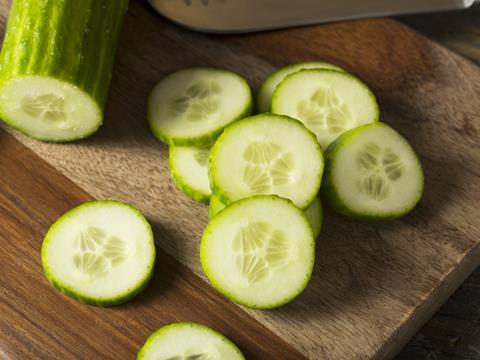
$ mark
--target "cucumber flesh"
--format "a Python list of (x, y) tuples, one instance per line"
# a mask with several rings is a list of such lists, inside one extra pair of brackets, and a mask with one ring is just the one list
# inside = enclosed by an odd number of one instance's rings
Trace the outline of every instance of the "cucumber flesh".
[(234, 201), (254, 195), (265, 194), (275, 194), (290, 199), (299, 207), (303, 209), (307, 208), (315, 198), (319, 190), (323, 169), (323, 158), (321, 149), (314, 135), (298, 121), (288, 117), (271, 114), (262, 114), (244, 119), (226, 128), (213, 147), (210, 157), (210, 180), (215, 192), (223, 203), (228, 204)]
[(324, 149), (341, 134), (346, 131), (364, 124), (379, 121), (379, 109), (375, 97), (367, 85), (353, 75), (332, 70), (322, 69), (305, 69), (289, 75), (276, 87), (272, 99), (272, 112), (294, 117), (303, 122), (305, 126), (315, 133), (320, 144)]
[(55, 0), (13, 0), (0, 57), (0, 116), (7, 124), (32, 137), (40, 140), (64, 142), (83, 138), (95, 132), (103, 120), (103, 109), (108, 93), (117, 44), (122, 22), (128, 6), (128, 0), (109, 1), (104, 0), (61, 1)]
[(345, 71), (337, 66), (326, 62), (318, 61), (313, 61), (311, 62), (306, 62), (289, 65), (281, 68), (269, 75), (262, 84), (259, 89), (257, 97), (257, 111), (260, 113), (271, 111), (271, 103), (272, 95), (276, 87), (285, 77), (302, 69), (330, 69), (340, 71)]
[(148, 119), (154, 135), (160, 140), (170, 145), (185, 146), (202, 146), (211, 145), (227, 125), (249, 115), (251, 111), (252, 103), (251, 91), (246, 81), (235, 73), (224, 70), (209, 68), (190, 68), (175, 72), (167, 76), (157, 84), (150, 94), (148, 102)]
[(414, 151), (407, 141), (397, 132), (388, 125), (379, 122), (370, 124), (348, 131), (341, 136), (326, 150), (326, 169), (322, 191), (332, 208), (345, 215), (361, 219), (378, 220), (399, 218), (413, 209), (420, 199), (423, 192), (424, 178), (422, 168)]
[(195, 147), (171, 146), (169, 149), (169, 166), (172, 177), (176, 185), (183, 193), (197, 201), (207, 204), (209, 203), (211, 192), (208, 173), (208, 161), (210, 153), (210, 148)]
[[(320, 234), (323, 222), (323, 211), (320, 199), (318, 196), (308, 207), (304, 212), (312, 227), (314, 238), (317, 238)], [(218, 196), (213, 193), (210, 199), (209, 216), (210, 220), (214, 218), (218, 213), (227, 206), (221, 202)]]
[(314, 263), (314, 239), (312, 229), (303, 212), (289, 200), (273, 195), (259, 195), (235, 202), (216, 215), (207, 226), (202, 237), (200, 255), (202, 266), (209, 280), (218, 291), (237, 303), (251, 308), (264, 309), (274, 308), (287, 303), (303, 291), (310, 279)]
[(117, 201), (106, 200), (87, 202), (69, 211), (57, 220), (50, 228), (44, 239), (42, 246), (42, 263), (46, 277), (54, 286), (73, 298), (92, 305), (107, 306), (119, 304), (129, 300), (146, 287), (152, 275), (155, 259), (155, 249), (152, 231), (147, 221), (139, 211), (131, 206)]
[(312, 227), (314, 237), (316, 240), (320, 234), (323, 223), (323, 211), (321, 201), (318, 196), (309, 206), (304, 212)]
[(182, 322), (171, 324), (163, 327), (153, 333), (140, 350), (137, 356), (137, 360), (240, 360), (244, 360), (244, 357), (238, 348), (228, 339), (220, 333), (206, 326), (195, 323)]

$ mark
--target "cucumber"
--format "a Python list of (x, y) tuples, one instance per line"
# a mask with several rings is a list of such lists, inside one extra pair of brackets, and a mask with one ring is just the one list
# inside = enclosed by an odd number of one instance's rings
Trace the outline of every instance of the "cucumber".
[(245, 360), (243, 355), (236, 345), (222, 334), (204, 325), (191, 322), (178, 322), (164, 326), (151, 334), (136, 356), (138, 360)]
[(328, 148), (326, 154), (326, 168), (322, 188), (322, 192), (332, 208), (344, 215), (359, 219), (376, 220), (396, 219), (406, 214), (414, 208), (422, 196), (424, 184), (424, 178), (421, 165), (413, 149), (403, 137), (388, 125), (379, 122), (362, 126), (344, 133), (333, 143)]
[(210, 198), (209, 210), (209, 214), (208, 214), (210, 221), (214, 217), (222, 210), (226, 207), (226, 205), (222, 203), (219, 197), (214, 193), (213, 192)]
[(275, 89), (272, 99), (272, 112), (294, 117), (303, 122), (305, 126), (315, 133), (323, 150), (343, 132), (361, 125), (379, 121), (379, 109), (374, 95), (365, 83), (348, 73), (324, 69), (305, 69), (287, 76)]
[(208, 161), (210, 153), (210, 148), (194, 147), (170, 146), (169, 151), (169, 166), (172, 177), (177, 187), (186, 195), (199, 202), (207, 204), (209, 203), (211, 192), (208, 173)]
[(316, 197), (315, 199), (305, 211), (305, 215), (312, 227), (314, 237), (316, 240), (320, 234), (323, 223), (323, 211), (320, 198)]
[(69, 211), (58, 219), (49, 229), (43, 241), (41, 253), (43, 267), (46, 277), (52, 285), (71, 297), (85, 303), (100, 306), (109, 306), (123, 303), (131, 299), (146, 287), (152, 275), (155, 261), (155, 248), (152, 230), (148, 222), (138, 210), (127, 204), (110, 200), (87, 202)]
[(288, 65), (277, 70), (271, 73), (260, 86), (257, 97), (257, 111), (260, 113), (271, 111), (271, 101), (272, 95), (277, 85), (287, 76), (300, 70), (313, 68), (318, 69), (330, 69), (340, 71), (345, 71), (337, 66), (326, 62), (318, 61), (313, 61), (311, 62), (306, 62)]
[(129, 0), (85, 0), (79, 1), (57, 0), (13, 0), (0, 58), (0, 117), (8, 124), (29, 136), (44, 141), (66, 142), (84, 138), (95, 132), (103, 122), (103, 111), (108, 92), (119, 34)]
[(302, 211), (289, 200), (273, 195), (258, 195), (232, 203), (212, 219), (205, 229), (200, 246), (200, 258), (203, 269), (209, 280), (218, 291), (238, 304), (255, 309), (269, 309), (278, 307), (289, 302), (304, 290), (311, 276), (314, 264), (314, 240), (312, 228)]
[[(304, 212), (312, 227), (314, 238), (317, 238), (320, 234), (323, 222), (323, 212), (321, 202), (319, 197), (316, 197), (315, 199)], [(210, 198), (209, 217), (210, 220), (214, 218), (214, 216), (226, 207), (220, 200), (214, 192)]]
[(250, 114), (252, 105), (252, 96), (251, 91), (246, 81), (238, 75), (229, 71), (211, 68), (197, 68), (182, 69), (167, 76), (156, 85), (149, 96), (147, 115), (152, 131), (157, 138), (169, 145), (184, 146), (202, 146), (211, 145), (220, 134), (226, 126)]
[(315, 198), (319, 190), (323, 169), (323, 156), (319, 145), (314, 135), (298, 121), (289, 117), (271, 114), (262, 114), (247, 118), (229, 126), (218, 139), (212, 149), (210, 157), (210, 180), (214, 190), (224, 204), (229, 204), (237, 200), (254, 195), (265, 194), (275, 194), (290, 199), (299, 207), (303, 209), (307, 208)]

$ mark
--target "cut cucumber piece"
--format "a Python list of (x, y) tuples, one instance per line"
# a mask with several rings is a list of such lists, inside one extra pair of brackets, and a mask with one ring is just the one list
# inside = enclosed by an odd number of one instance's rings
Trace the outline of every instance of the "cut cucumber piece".
[(316, 240), (320, 234), (323, 223), (323, 211), (320, 198), (318, 196), (304, 212), (312, 227), (314, 237)]
[(226, 207), (226, 205), (222, 203), (219, 197), (214, 193), (213, 192), (210, 198), (209, 215), (209, 219), (211, 220), (214, 216)]
[(194, 147), (170, 146), (169, 151), (169, 166), (172, 177), (176, 185), (183, 193), (197, 201), (207, 204), (209, 203), (211, 192), (208, 173), (208, 161), (210, 153), (210, 148)]
[(235, 202), (215, 216), (207, 226), (202, 237), (200, 255), (202, 266), (209, 280), (218, 291), (235, 302), (250, 308), (267, 309), (278, 307), (289, 302), (304, 290), (311, 276), (314, 263), (314, 240), (312, 228), (302, 211), (289, 200), (273, 195), (259, 195)]
[(388, 125), (379, 122), (373, 124), (369, 124), (346, 132), (330, 145), (326, 153), (326, 170), (322, 190), (325, 197), (333, 208), (340, 213), (354, 218), (374, 220), (391, 219), (399, 218), (413, 209), (422, 196), (424, 181), (423, 172), (419, 161), (413, 149), (403, 137)]
[(210, 157), (210, 179), (214, 190), (224, 204), (229, 204), (234, 201), (254, 195), (261, 194), (275, 194), (292, 200), (299, 208), (306, 209), (315, 198), (319, 190), (323, 169), (323, 156), (319, 145), (314, 135), (297, 120), (283, 116), (271, 114), (262, 114), (244, 119), (226, 128), (213, 147)]
[(87, 202), (67, 212), (52, 225), (44, 238), (41, 251), (43, 268), (47, 278), (52, 285), (73, 298), (86, 303), (99, 306), (110, 306), (128, 301), (146, 287), (152, 275), (155, 261), (155, 248), (152, 230), (148, 222), (138, 210), (127, 204), (110, 200)]
[(163, 327), (153, 333), (140, 350), (137, 356), (137, 360), (241, 360), (245, 359), (238, 347), (222, 334), (206, 326), (200, 324), (188, 322), (178, 322)]
[[(312, 227), (314, 238), (317, 238), (320, 234), (323, 222), (323, 211), (320, 199), (318, 196), (309, 206), (304, 212)], [(213, 193), (210, 200), (209, 215), (210, 221), (212, 218), (227, 206), (221, 202), (217, 195)]]
[(294, 117), (303, 122), (305, 126), (315, 133), (323, 150), (343, 132), (367, 123), (379, 121), (379, 109), (374, 95), (366, 84), (351, 74), (332, 70), (306, 69), (287, 76), (275, 89), (272, 100), (272, 112)]
[(129, 0), (85, 0), (79, 1), (39, 0), (13, 0), (0, 58), (0, 117), (8, 124), (29, 136), (40, 140), (63, 142), (84, 138), (96, 131), (103, 121), (103, 110), (108, 92), (118, 37)]
[(154, 135), (160, 140), (170, 145), (185, 146), (200, 146), (211, 145), (220, 134), (226, 126), (250, 114), (252, 105), (252, 98), (251, 91), (246, 81), (238, 75), (229, 71), (211, 68), (189, 68), (172, 73), (159, 82), (152, 91), (148, 100), (148, 119)]
[(271, 103), (272, 95), (276, 87), (285, 77), (302, 69), (330, 69), (340, 71), (345, 71), (337, 66), (326, 62), (318, 61), (313, 61), (311, 62), (306, 62), (289, 65), (281, 68), (269, 75), (262, 84), (259, 89), (257, 97), (257, 111), (260, 113), (271, 111)]

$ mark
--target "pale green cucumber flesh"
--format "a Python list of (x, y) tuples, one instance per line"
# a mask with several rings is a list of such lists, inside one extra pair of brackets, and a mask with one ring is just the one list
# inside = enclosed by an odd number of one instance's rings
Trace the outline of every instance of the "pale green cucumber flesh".
[(321, 230), (323, 223), (323, 211), (321, 201), (319, 195), (309, 206), (304, 212), (306, 217), (309, 221), (312, 227), (313, 234), (315, 239), (320, 235)]
[(246, 81), (238, 75), (229, 71), (211, 68), (188, 68), (170, 74), (158, 83), (151, 92), (148, 101), (147, 117), (151, 128), (155, 136), (160, 140), (170, 145), (183, 146), (202, 146), (211, 145), (221, 133), (226, 126), (250, 114), (252, 105), (252, 98), (251, 91)]
[(210, 153), (210, 148), (194, 147), (170, 146), (169, 151), (169, 166), (172, 177), (177, 187), (186, 195), (199, 202), (207, 204), (209, 203), (211, 192), (208, 173), (208, 161)]
[(118, 37), (129, 0), (110, 1), (106, 0), (66, 1), (52, 0), (13, 0), (0, 58), (0, 115), (5, 122), (29, 136), (46, 141), (70, 141), (86, 137), (94, 132), (102, 123), (104, 105), (108, 92)]
[(257, 96), (257, 109), (258, 113), (271, 112), (271, 103), (272, 95), (276, 87), (286, 76), (303, 69), (330, 69), (340, 71), (345, 71), (338, 66), (322, 61), (312, 61), (310, 62), (306, 62), (288, 65), (277, 70), (268, 75), (260, 87)]
[(47, 278), (51, 284), (66, 294), (82, 302), (99, 306), (110, 306), (128, 301), (146, 287), (152, 275), (155, 261), (155, 248), (152, 230), (147, 221), (139, 211), (130, 205), (116, 201), (105, 200), (87, 202), (69, 211), (58, 219), (49, 229), (43, 241), (41, 253), (43, 269)]
[(272, 99), (272, 112), (293, 117), (303, 122), (307, 128), (314, 132), (322, 148), (326, 149), (328, 145), (344, 132), (356, 127), (379, 120), (379, 109), (374, 95), (367, 85), (356, 77), (347, 73), (324, 69), (304, 69), (289, 75), (276, 87)]
[(223, 210), (211, 220), (204, 232), (201, 242), (200, 256), (203, 269), (209, 280), (218, 291), (235, 302), (247, 307), (261, 309), (270, 309), (286, 304), (303, 291), (310, 279), (314, 263), (314, 239), (312, 229), (304, 213), (289, 200), (273, 195), (259, 195), (235, 202)]
[(362, 126), (345, 133), (329, 146), (326, 153), (326, 166), (324, 179), (322, 185), (322, 193), (334, 209), (344, 215), (360, 219), (375, 220), (383, 220), (399, 218), (413, 209), (423, 195), (424, 179), (422, 167), (414, 151), (407, 141), (397, 132), (388, 125), (379, 122)]
[(142, 347), (137, 355), (137, 360), (239, 360), (244, 360), (244, 356), (235, 344), (222, 334), (204, 325), (188, 322), (179, 322), (165, 326), (156, 331), (150, 336)]
[(323, 169), (323, 158), (321, 149), (314, 135), (298, 121), (288, 117), (271, 114), (262, 114), (247, 118), (229, 126), (219, 138), (214, 145), (211, 152), (209, 173), (212, 187), (223, 203), (228, 204), (234, 201), (254, 195), (267, 194), (275, 194), (292, 200), (299, 208), (306, 209), (315, 198), (319, 190)]

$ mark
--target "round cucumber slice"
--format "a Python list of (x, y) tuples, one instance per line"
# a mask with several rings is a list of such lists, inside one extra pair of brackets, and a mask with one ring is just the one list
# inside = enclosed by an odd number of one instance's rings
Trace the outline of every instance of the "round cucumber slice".
[(302, 211), (289, 200), (273, 195), (259, 195), (235, 202), (226, 208), (213, 218), (206, 228), (201, 241), (200, 259), (205, 273), (212, 284), (217, 290), (235, 302), (250, 308), (267, 309), (278, 307), (289, 302), (304, 290), (311, 276), (314, 263), (314, 240), (312, 228)]
[(138, 210), (127, 204), (110, 200), (87, 202), (69, 211), (58, 219), (49, 229), (43, 241), (41, 253), (44, 272), (50, 283), (66, 294), (82, 302), (99, 306), (110, 306), (128, 301), (146, 287), (152, 275), (155, 261), (155, 248), (152, 230), (148, 222)]
[(208, 215), (210, 220), (218, 213), (226, 207), (226, 205), (222, 203), (219, 197), (214, 193), (211, 194), (210, 200), (209, 213)]
[(252, 98), (251, 91), (246, 81), (238, 75), (229, 71), (211, 68), (189, 68), (172, 73), (159, 82), (152, 91), (148, 100), (148, 119), (154, 135), (160, 140), (170, 145), (185, 146), (200, 146), (211, 145), (220, 134), (226, 126), (250, 114), (252, 105)]
[(320, 198), (318, 196), (304, 212), (312, 227), (314, 237), (316, 240), (320, 234), (323, 223), (323, 211)]
[(243, 360), (245, 359), (238, 347), (222, 334), (206, 326), (200, 324), (188, 322), (179, 322), (165, 326), (154, 332), (147, 340), (137, 355), (138, 360)]
[(210, 199), (211, 193), (208, 172), (208, 161), (210, 153), (210, 148), (206, 147), (198, 147), (170, 146), (169, 151), (169, 166), (172, 177), (177, 187), (186, 195), (202, 203), (208, 204)]
[(271, 101), (272, 95), (276, 87), (285, 77), (302, 69), (330, 69), (340, 71), (345, 71), (337, 66), (326, 62), (318, 61), (313, 61), (311, 62), (306, 62), (289, 65), (281, 68), (271, 73), (260, 86), (257, 97), (257, 111), (260, 113), (271, 111)]
[[(304, 212), (312, 227), (314, 238), (317, 238), (320, 234), (323, 222), (323, 211), (320, 199), (318, 196), (308, 207)], [(213, 193), (210, 199), (209, 216), (210, 220), (214, 218), (218, 213), (227, 206), (221, 202), (218, 196)]]
[(365, 83), (348, 73), (324, 69), (305, 69), (287, 76), (275, 89), (272, 99), (272, 112), (294, 117), (303, 122), (305, 126), (315, 133), (323, 150), (343, 132), (367, 123), (379, 121), (379, 109), (374, 95)]
[(93, 98), (79, 88), (68, 83), (49, 77), (37, 76), (14, 78), (5, 82), (0, 89), (0, 116), (10, 125), (23, 133), (39, 140), (61, 142), (71, 141), (87, 137), (96, 131), (102, 122), (102, 111)]
[(388, 125), (379, 122), (362, 126), (345, 133), (329, 146), (326, 153), (326, 170), (322, 190), (325, 197), (333, 208), (340, 213), (354, 218), (374, 220), (393, 219), (401, 217), (413, 209), (420, 199), (423, 192), (424, 178), (421, 165), (414, 151), (407, 141), (397, 132)]
[(224, 204), (229, 204), (234, 201), (254, 195), (265, 194), (275, 194), (292, 200), (299, 208), (306, 209), (315, 198), (319, 190), (323, 169), (323, 156), (319, 145), (314, 135), (297, 120), (283, 116), (271, 114), (262, 114), (244, 119), (228, 127), (216, 142), (212, 149), (210, 157), (210, 179), (214, 190)]

